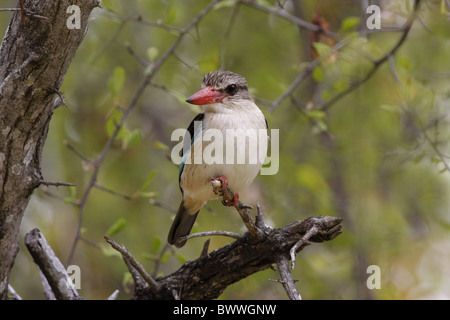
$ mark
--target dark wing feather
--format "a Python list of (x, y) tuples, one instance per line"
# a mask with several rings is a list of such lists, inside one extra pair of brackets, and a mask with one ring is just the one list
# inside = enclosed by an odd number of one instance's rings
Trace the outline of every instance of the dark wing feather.
[[(193, 145), (194, 141), (194, 136), (195, 132), (194, 131), (195, 127), (194, 125), (196, 121), (203, 121), (204, 117), (204, 113), (200, 113), (193, 119), (187, 129), (187, 132), (184, 138), (183, 143), (183, 148), (181, 151), (181, 156), (182, 158), (184, 154), (184, 150), (187, 150)], [(183, 171), (184, 166), (184, 162), (182, 161), (180, 165), (179, 176), (179, 183), (181, 179), (181, 175)]]

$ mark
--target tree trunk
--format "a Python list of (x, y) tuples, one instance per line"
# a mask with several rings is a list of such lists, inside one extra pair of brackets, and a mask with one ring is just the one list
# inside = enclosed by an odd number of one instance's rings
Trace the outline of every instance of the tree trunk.
[[(24, 0), (24, 14), (18, 11), (14, 14), (0, 48), (0, 299), (7, 298), (9, 275), (18, 251), (18, 241), (19, 229), (23, 214), (33, 190), (40, 185), (42, 178), (40, 164), (42, 151), (47, 135), (50, 120), (54, 109), (62, 103), (59, 90), (71, 61), (87, 30), (87, 21), (92, 10), (99, 4), (99, 0)], [(74, 11), (68, 10), (70, 5), (76, 5), (80, 9), (77, 17), (77, 7)], [(81, 28), (76, 29), (78, 20)]]

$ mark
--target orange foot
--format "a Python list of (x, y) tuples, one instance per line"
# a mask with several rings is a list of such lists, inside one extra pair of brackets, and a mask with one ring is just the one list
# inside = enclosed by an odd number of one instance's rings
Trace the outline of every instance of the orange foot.
[(239, 201), (239, 195), (237, 192), (236, 195), (235, 193), (232, 201), (226, 201), (222, 200), (222, 204), (226, 206), (233, 206), (237, 205), (237, 204)]
[[(228, 186), (228, 181), (226, 177), (224, 176), (218, 176), (209, 180), (212, 181), (217, 180), (221, 182), (221, 186), (219, 187), (213, 186), (213, 192), (217, 195), (223, 196), (225, 190), (227, 190)], [(235, 193), (233, 199), (234, 200), (230, 201), (226, 202), (227, 201), (222, 201), (222, 204), (226, 206), (235, 206), (239, 201), (239, 194)]]

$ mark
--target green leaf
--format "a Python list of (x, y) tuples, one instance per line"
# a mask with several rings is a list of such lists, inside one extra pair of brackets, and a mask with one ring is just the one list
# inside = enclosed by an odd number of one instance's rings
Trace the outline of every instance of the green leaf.
[(216, 59), (203, 59), (198, 62), (198, 66), (201, 71), (206, 73), (214, 70), (218, 69), (219, 65), (218, 64), (218, 60)]
[(178, 253), (175, 254), (175, 255), (177, 259), (178, 259), (180, 263), (184, 264), (187, 260), (187, 258), (182, 255)]
[(308, 112), (308, 116), (313, 119), (318, 120), (323, 120), (325, 118), (326, 114), (324, 111), (318, 110), (311, 110)]
[(143, 190), (145, 190), (151, 183), (154, 179), (158, 172), (157, 170), (152, 170), (149, 174), (147, 178), (143, 184), (140, 189)]
[(149, 60), (149, 61), (153, 62), (155, 60), (159, 53), (159, 50), (155, 47), (149, 47), (147, 50), (147, 56)]
[(125, 69), (119, 66), (114, 69), (113, 73), (108, 80), (108, 89), (113, 96), (117, 97), (124, 84), (126, 75), (125, 73)]
[(172, 6), (169, 10), (167, 14), (166, 20), (166, 24), (170, 24), (169, 25), (174, 23), (176, 19), (177, 15), (177, 11), (176, 7)]
[(271, 7), (272, 5), (269, 1), (265, 0), (256, 0), (256, 3), (263, 6), (267, 7)]
[(314, 80), (319, 83), (323, 81), (324, 79), (324, 72), (322, 67), (318, 66), (316, 66), (313, 71), (312, 74)]
[(112, 0), (102, 0), (101, 3), (101, 7), (105, 9), (106, 11), (115, 12), (115, 5)]
[(411, 63), (409, 59), (405, 57), (400, 57), (398, 60), (400, 66), (401, 66), (406, 70), (408, 71), (411, 70)]
[(328, 130), (328, 125), (324, 122), (326, 121), (320, 120), (316, 120), (315, 125), (316, 123), (316, 127), (314, 129), (314, 133), (318, 133), (327, 132)]
[(341, 79), (334, 82), (332, 87), (337, 93), (341, 93), (345, 91), (349, 88), (349, 83), (346, 81)]
[(156, 254), (158, 251), (160, 247), (161, 243), (161, 238), (160, 238), (156, 236), (153, 239), (153, 252)]
[(155, 148), (156, 147), (158, 149), (165, 151), (169, 150), (169, 147), (165, 144), (159, 141), (155, 141), (153, 144)]
[(146, 75), (146, 76), (152, 73), (153, 69), (153, 65), (148, 65), (144, 70), (144, 75)]
[(401, 108), (397, 106), (393, 105), (385, 104), (383, 104), (379, 107), (387, 111), (394, 112), (401, 112)]
[(107, 236), (111, 237), (119, 232), (124, 229), (127, 224), (127, 221), (123, 218), (119, 218), (108, 230), (106, 233)]
[(141, 254), (143, 258), (147, 260), (154, 261), (156, 260), (156, 256), (154, 254), (146, 253), (148, 252), (144, 252)]
[[(121, 120), (123, 115), (121, 111), (119, 109), (115, 109), (109, 116), (106, 122), (106, 130), (107, 134), (111, 137), (116, 129), (117, 124), (119, 124)], [(125, 128), (121, 127), (116, 137), (116, 139), (120, 139), (124, 134), (124, 129)]]
[(431, 161), (433, 162), (431, 163), (441, 163), (442, 161), (440, 158), (436, 157), (432, 157)]
[(169, 252), (167, 252), (162, 255), (164, 256), (162, 256), (160, 261), (163, 263), (167, 262), (170, 258), (171, 257), (171, 253)]
[(138, 192), (138, 196), (142, 197), (143, 198), (153, 198), (157, 197), (158, 193), (153, 191), (149, 191), (151, 192)]
[(117, 257), (121, 257), (121, 256), (120, 252), (119, 252), (110, 246), (104, 245), (105, 246), (101, 246), (101, 250), (104, 255), (104, 256), (108, 257), (117, 256)]
[(313, 46), (319, 55), (320, 56), (325, 56), (330, 54), (332, 50), (333, 49), (329, 46), (323, 43), (318, 42), (314, 42), (313, 45)]
[(328, 91), (323, 91), (321, 94), (322, 98), (326, 101), (329, 101), (332, 97), (331, 93)]
[(360, 22), (360, 18), (359, 17), (355, 17), (351, 16), (353, 17), (348, 17), (342, 21), (340, 30), (344, 31), (353, 29), (357, 26), (358, 26)]
[(122, 280), (122, 286), (124, 286), (124, 287), (128, 284), (132, 283), (133, 279), (131, 273), (129, 272), (124, 272)]
[(69, 196), (64, 198), (63, 200), (65, 204), (71, 203), (75, 203), (77, 202), (76, 195), (76, 187), (72, 186), (69, 187), (69, 191), (70, 195)]
[(129, 136), (128, 138), (127, 145), (130, 146), (135, 146), (139, 144), (141, 142), (142, 138), (142, 133), (140, 129), (136, 129), (132, 131), (131, 131)]
[(214, 10), (216, 10), (227, 7), (231, 7), (235, 5), (236, 3), (236, 1), (234, 0), (223, 0), (214, 7)]

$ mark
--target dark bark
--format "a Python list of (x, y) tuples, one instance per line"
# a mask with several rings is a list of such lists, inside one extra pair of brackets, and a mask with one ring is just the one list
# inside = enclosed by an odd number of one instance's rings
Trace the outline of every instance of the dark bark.
[[(264, 270), (277, 263), (282, 259), (291, 260), (290, 249), (303, 239), (296, 252), (298, 253), (311, 242), (321, 242), (331, 240), (341, 233), (341, 218), (323, 216), (319, 216), (296, 222), (279, 229), (273, 229), (266, 227), (262, 230), (264, 235), (256, 241), (250, 237), (249, 233), (241, 239), (201, 257), (194, 261), (189, 261), (171, 275), (155, 279), (161, 289), (156, 292), (149, 286), (137, 286), (133, 299), (181, 299), (185, 300), (194, 299), (216, 299), (231, 284), (259, 271)], [(307, 239), (303, 238), (307, 234), (311, 234)]]
[[(92, 9), (98, 5), (99, 0), (24, 0), (24, 22), (19, 11), (14, 14), (0, 48), (0, 299), (7, 298), (9, 274), (18, 250), (19, 227), (30, 196), (42, 179), (40, 164), (42, 151), (53, 111), (58, 106), (59, 90), (71, 61), (87, 30), (87, 20)], [(66, 9), (71, 5), (77, 5), (80, 9), (81, 29), (68, 29), (66, 22), (70, 15)]]

